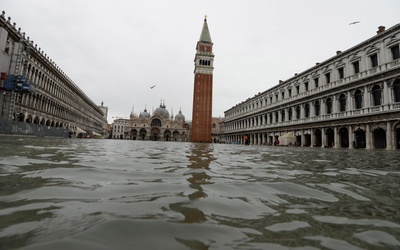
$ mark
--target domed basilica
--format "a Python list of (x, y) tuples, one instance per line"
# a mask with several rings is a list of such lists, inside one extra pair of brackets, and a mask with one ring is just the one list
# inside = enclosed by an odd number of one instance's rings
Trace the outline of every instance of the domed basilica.
[(179, 141), (184, 142), (189, 141), (189, 126), (185, 121), (185, 117), (180, 110), (176, 116), (170, 115), (164, 103), (161, 103), (159, 107), (154, 110), (152, 115), (149, 113), (146, 108), (138, 115), (132, 111), (129, 119), (121, 119), (114, 120), (113, 127), (112, 138), (117, 139), (144, 140), (163, 141)]

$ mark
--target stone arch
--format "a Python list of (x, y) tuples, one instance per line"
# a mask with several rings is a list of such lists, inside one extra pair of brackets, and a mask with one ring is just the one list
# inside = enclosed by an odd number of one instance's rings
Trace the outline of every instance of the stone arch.
[(32, 123), (33, 121), (33, 119), (31, 115), (27, 115), (27, 116), (25, 120), (26, 123)]
[(349, 146), (349, 132), (347, 127), (342, 127), (338, 129), (339, 136), (339, 140), (338, 145), (340, 147), (348, 148)]
[(33, 120), (34, 125), (35, 124), (39, 124), (40, 120), (38, 116), (36, 116)]
[(171, 134), (170, 130), (165, 130), (164, 133), (164, 140), (166, 141), (170, 141), (171, 139)]
[(175, 141), (179, 141), (180, 137), (180, 136), (179, 132), (175, 130), (172, 134), (172, 140)]
[(329, 147), (333, 147), (335, 145), (334, 130), (334, 129), (330, 127), (325, 130), (326, 141), (326, 145), (324, 146)]
[(382, 89), (381, 84), (377, 84), (379, 83), (375, 84), (371, 87), (372, 102), (373, 102), (372, 106), (378, 106), (382, 104)]
[(372, 131), (378, 129), (384, 129), (382, 130), (387, 131), (387, 127), (386, 124), (382, 123), (376, 123), (372, 125), (371, 128)]
[(356, 125), (354, 128), (354, 134), (355, 148), (365, 148), (366, 146), (365, 142), (366, 140), (366, 130), (364, 125)]
[(323, 146), (322, 145), (322, 133), (321, 129), (317, 128), (314, 131), (314, 146), (319, 147)]
[(376, 128), (372, 130), (373, 134), (373, 140), (374, 148), (381, 149), (383, 149), (387, 147), (386, 136), (386, 132), (382, 127), (378, 126)]
[(141, 128), (139, 132), (140, 140), (146, 140), (147, 130), (143, 128), (142, 129)]
[(160, 138), (160, 129), (157, 127), (153, 127), (151, 130), (151, 140), (156, 141), (158, 141)]

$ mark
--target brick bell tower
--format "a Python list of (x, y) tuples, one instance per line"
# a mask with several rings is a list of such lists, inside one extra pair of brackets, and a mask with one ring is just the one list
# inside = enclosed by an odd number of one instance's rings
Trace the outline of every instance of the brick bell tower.
[(192, 121), (191, 142), (212, 142), (211, 132), (212, 133), (211, 127), (212, 125), (212, 104), (213, 82), (213, 65), (214, 55), (212, 49), (213, 45), (207, 23), (207, 17), (205, 17), (204, 22), (199, 41), (197, 43), (196, 50), (197, 50), (194, 61), (195, 66), (194, 73), (194, 87), (193, 104)]

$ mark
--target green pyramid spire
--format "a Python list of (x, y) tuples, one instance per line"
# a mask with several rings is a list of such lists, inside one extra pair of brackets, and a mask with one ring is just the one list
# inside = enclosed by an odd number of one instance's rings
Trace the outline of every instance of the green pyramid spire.
[(210, 34), (207, 23), (207, 16), (205, 16), (204, 22), (201, 34), (199, 41), (199, 42), (208, 43), (212, 43), (211, 37)]

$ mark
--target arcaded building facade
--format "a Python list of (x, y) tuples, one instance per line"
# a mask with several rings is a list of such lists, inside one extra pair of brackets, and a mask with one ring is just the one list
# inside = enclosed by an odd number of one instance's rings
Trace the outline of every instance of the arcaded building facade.
[[(1, 123), (21, 129), (27, 128), (25, 132), (27, 133), (33, 130), (41, 131), (41, 135), (47, 135), (44, 131), (53, 128), (59, 128), (66, 131), (72, 136), (76, 136), (84, 134), (104, 134), (107, 126), (107, 107), (95, 104), (56, 64), (48, 55), (11, 21), (10, 17), (6, 18), (4, 10), (0, 16), (0, 70), (1, 74), (0, 85), (0, 117)], [(28, 132), (28, 126), (15, 126), (19, 124), (31, 125)], [(14, 132), (5, 128), (3, 132)]]
[(112, 138), (115, 139), (140, 140), (163, 141), (172, 141), (185, 142), (189, 141), (189, 125), (185, 121), (185, 117), (180, 110), (176, 116), (170, 115), (166, 107), (165, 103), (161, 103), (159, 107), (154, 110), (152, 114), (145, 109), (138, 115), (132, 111), (129, 119), (120, 118), (115, 120), (112, 125)]
[(244, 137), (249, 138), (251, 144), (263, 145), (286, 144), (301, 146), (318, 147), (382, 149), (400, 149), (400, 55), (399, 51), (400, 35), (400, 23), (386, 30), (383, 26), (379, 27), (376, 35), (345, 51), (337, 51), (335, 56), (324, 61), (285, 81), (280, 81), (279, 84), (248, 99), (225, 111), (224, 134), (224, 140), (229, 143), (244, 143)]

